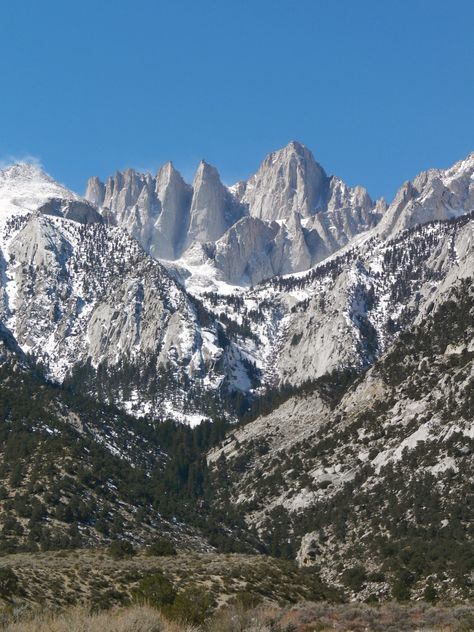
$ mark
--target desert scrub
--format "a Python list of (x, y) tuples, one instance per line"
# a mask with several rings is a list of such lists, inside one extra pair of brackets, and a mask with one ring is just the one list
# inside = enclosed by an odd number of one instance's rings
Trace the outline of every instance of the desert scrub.
[(202, 624), (210, 618), (213, 613), (216, 603), (212, 596), (209, 592), (197, 587), (191, 587), (178, 593), (173, 603), (169, 608), (165, 609), (165, 613), (174, 620), (189, 624), (198, 625)]
[(147, 576), (142, 579), (137, 587), (133, 592), (134, 599), (140, 603), (145, 603), (154, 608), (161, 608), (171, 606), (174, 602), (176, 598), (176, 591), (170, 580), (161, 573), (155, 573)]
[(182, 620), (174, 621), (157, 610), (146, 605), (138, 605), (95, 613), (82, 606), (67, 609), (60, 613), (14, 613), (12, 606), (0, 613), (0, 631), (5, 632), (95, 632), (102, 630), (109, 632), (349, 632), (422, 632), (471, 632), (474, 628), (474, 605), (455, 605), (450, 607), (432, 606), (421, 601), (416, 604), (404, 605), (392, 603), (378, 605), (356, 604), (300, 603), (292, 607), (280, 608), (263, 603), (255, 608), (248, 608), (244, 602), (221, 607), (210, 616), (206, 615), (204, 623), (191, 625)]
[(0, 568), (10, 567), (17, 576), (22, 593), (14, 596), (15, 605), (23, 603), (42, 608), (52, 609), (62, 609), (72, 603), (83, 604), (96, 608), (115, 607), (124, 603), (127, 597), (133, 601), (135, 591), (145, 577), (160, 573), (168, 579), (178, 594), (194, 586), (211, 593), (218, 607), (239, 593), (245, 591), (279, 604), (321, 600), (340, 601), (338, 595), (322, 583), (316, 573), (298, 569), (295, 565), (260, 556), (180, 553), (176, 556), (155, 557), (146, 555), (146, 551), (140, 551), (134, 556), (116, 560), (99, 550), (84, 549), (60, 558), (53, 552), (30, 554), (23, 553), (0, 557)]

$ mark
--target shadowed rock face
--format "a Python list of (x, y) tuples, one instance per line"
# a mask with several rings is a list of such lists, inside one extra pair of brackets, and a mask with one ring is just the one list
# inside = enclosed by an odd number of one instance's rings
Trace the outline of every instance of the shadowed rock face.
[(275, 273), (269, 254), (273, 248), (275, 238), (281, 228), (276, 222), (268, 223), (254, 217), (245, 217), (229, 229), (226, 233), (216, 244), (214, 261), (216, 266), (231, 283), (237, 284), (246, 280), (249, 284), (255, 284), (263, 278), (267, 278)]
[(219, 239), (224, 233), (243, 213), (238, 202), (221, 182), (217, 169), (201, 160), (193, 182), (193, 193), (190, 212), (190, 221), (185, 244), (188, 246), (195, 242), (203, 243)]
[(156, 178), (155, 192), (160, 205), (160, 213), (151, 232), (149, 250), (153, 257), (172, 260), (177, 258), (181, 253), (189, 220), (189, 211), (192, 194), (192, 189), (183, 179), (172, 163), (168, 161), (159, 171)]
[(92, 204), (82, 200), (66, 200), (58, 198), (53, 198), (38, 208), (38, 212), (48, 215), (62, 217), (84, 224), (99, 223), (103, 223), (104, 219)]
[(230, 228), (216, 244), (214, 263), (218, 270), (222, 271), (225, 279), (234, 284), (248, 284), (255, 285), (263, 280), (274, 276), (308, 269), (311, 264), (311, 256), (306, 241), (299, 214), (295, 213), (289, 218), (288, 224), (280, 224), (275, 221), (266, 222), (254, 217), (245, 217)]
[(100, 180), (97, 176), (92, 176), (94, 177), (89, 178), (86, 189), (85, 197), (93, 204), (98, 207), (102, 207), (104, 203), (106, 187)]

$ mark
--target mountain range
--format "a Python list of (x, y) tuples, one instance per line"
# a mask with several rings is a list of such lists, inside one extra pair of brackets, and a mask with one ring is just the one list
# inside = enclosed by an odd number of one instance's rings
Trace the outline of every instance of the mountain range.
[[(430, 169), (403, 185), (389, 205), (327, 173), (303, 144), (293, 142), (269, 155), (250, 179), (226, 187), (215, 168), (202, 160), (190, 185), (169, 162), (154, 176), (129, 169), (106, 179), (90, 178), (84, 198), (73, 193), (35, 166), (20, 163), (0, 171), (1, 369), (6, 440), (17, 446), (26, 432), (34, 435), (28, 454), (37, 467), (15, 476), (15, 451), (3, 450), (0, 477), (3, 481), (0, 520), (14, 525), (3, 531), (4, 546), (50, 546), (52, 541), (93, 543), (120, 531), (120, 519), (141, 538), (161, 530), (189, 548), (229, 547), (232, 539), (244, 550), (263, 550), (297, 559), (336, 586), (346, 585), (357, 598), (384, 598), (393, 589), (421, 595), (428, 584), (445, 595), (469, 594), (473, 585), (473, 394), (474, 153), (447, 169)], [(51, 492), (53, 473), (38, 464), (50, 461), (52, 443), (69, 462), (83, 461), (81, 468), (60, 466), (70, 476)], [(94, 455), (95, 480), (86, 480), (87, 460)], [(87, 508), (67, 510), (76, 494)], [(31, 526), (32, 497), (42, 509)], [(12, 405), (15, 389), (26, 403)]]

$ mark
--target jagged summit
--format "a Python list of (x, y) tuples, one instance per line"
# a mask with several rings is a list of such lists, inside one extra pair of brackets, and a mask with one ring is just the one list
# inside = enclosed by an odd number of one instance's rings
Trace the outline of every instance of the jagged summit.
[[(160, 168), (156, 177), (131, 170), (117, 173), (103, 184), (96, 176), (89, 180), (85, 197), (100, 208), (109, 221), (123, 227), (154, 257), (169, 261), (185, 259), (188, 264), (196, 265), (208, 264), (227, 280), (240, 285), (244, 278), (256, 282), (274, 275), (307, 269), (344, 245), (356, 234), (374, 226), (380, 218), (381, 207), (375, 205), (363, 187), (350, 187), (337, 177), (329, 177), (308, 148), (300, 142), (292, 140), (284, 147), (267, 155), (257, 171), (248, 181), (242, 181), (228, 188), (224, 185), (216, 168), (203, 159), (198, 165), (192, 184), (187, 184), (170, 161)], [(250, 237), (257, 250), (235, 247)], [(238, 222), (245, 217), (259, 219), (267, 225), (263, 226), (256, 222)], [(225, 257), (235, 257), (227, 262)], [(242, 281), (238, 271), (243, 271)], [(232, 235), (226, 234), (232, 227)]]
[(286, 156), (294, 154), (299, 156), (303, 158), (311, 160), (315, 162), (314, 156), (312, 152), (306, 145), (301, 142), (297, 140), (290, 140), (286, 145), (269, 153), (265, 159), (266, 162), (269, 159), (275, 161), (282, 159)]
[(203, 181), (209, 181), (212, 185), (216, 184), (217, 185), (222, 184), (219, 173), (217, 168), (208, 163), (203, 159), (201, 159), (198, 165), (193, 181), (193, 189), (201, 185)]
[[(217, 168), (202, 159), (199, 163), (192, 184), (187, 184), (171, 162), (165, 164), (155, 177), (130, 170), (119, 172), (104, 184), (96, 177), (89, 179), (86, 198), (101, 208), (114, 223), (125, 228), (155, 258), (171, 261), (182, 260), (187, 270), (207, 264), (206, 270), (214, 269), (225, 281), (237, 284), (255, 283), (275, 275), (302, 271), (315, 265), (347, 244), (357, 235), (378, 225), (377, 233), (385, 236), (434, 219), (444, 219), (468, 212), (473, 207), (472, 178), (474, 153), (445, 170), (434, 169), (424, 172), (402, 187), (389, 207), (383, 199), (374, 201), (363, 186), (350, 186), (337, 176), (328, 174), (303, 143), (292, 139), (287, 145), (267, 155), (254, 175), (229, 187), (223, 185)], [(255, 222), (238, 222), (247, 217), (261, 220), (265, 225)], [(253, 245), (251, 249), (240, 246), (249, 239)]]

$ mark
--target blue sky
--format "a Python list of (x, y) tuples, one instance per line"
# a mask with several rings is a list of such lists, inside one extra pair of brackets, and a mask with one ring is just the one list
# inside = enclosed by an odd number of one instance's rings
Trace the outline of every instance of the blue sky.
[(295, 138), (306, 144), (329, 173), (335, 173), (351, 184), (363, 183), (374, 197), (383, 194), (390, 198), (402, 181), (431, 166), (445, 167), (474, 150), (474, 0), (407, 0), (395, 3), (378, 0), (207, 0), (80, 1), (2, 2), (0, 22), (0, 162), (31, 156), (38, 158), (51, 175), (80, 193), (89, 174), (106, 175), (128, 166), (153, 170), (170, 158), (188, 179), (201, 157), (216, 165), (227, 184), (251, 174), (266, 154)]

